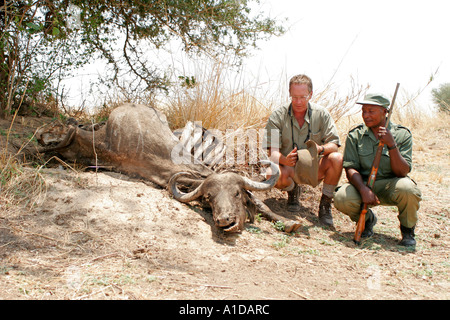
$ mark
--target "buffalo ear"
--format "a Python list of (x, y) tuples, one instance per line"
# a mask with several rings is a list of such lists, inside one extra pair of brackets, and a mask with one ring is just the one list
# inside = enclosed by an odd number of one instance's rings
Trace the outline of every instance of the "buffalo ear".
[(252, 199), (249, 194), (250, 192), (246, 190), (244, 194), (246, 199), (245, 200), (245, 205), (247, 213), (247, 216), (251, 224), (252, 223), (253, 223), (255, 219), (255, 216), (257, 212), (257, 207), (253, 200)]

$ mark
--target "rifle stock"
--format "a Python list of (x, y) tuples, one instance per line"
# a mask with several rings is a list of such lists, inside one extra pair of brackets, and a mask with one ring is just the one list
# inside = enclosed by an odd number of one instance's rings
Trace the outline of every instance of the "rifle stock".
[[(367, 186), (372, 190), (377, 174), (379, 165), (381, 158), (384, 145), (385, 144), (380, 141), (378, 145), (377, 151), (373, 162), (370, 174), (367, 182)], [(360, 243), (361, 235), (365, 228), (365, 217), (368, 210), (368, 205), (365, 203), (363, 203), (359, 218), (356, 226), (356, 230), (354, 236), (354, 242), (359, 245)], [(397, 94), (399, 87), (400, 83), (397, 83), (394, 95), (391, 104), (388, 117), (385, 126), (387, 128), (389, 124)]]
[[(370, 174), (367, 183), (367, 185), (371, 190), (373, 186), (376, 179), (377, 174), (379, 165), (381, 158), (382, 152), (384, 147), (384, 143), (379, 142), (377, 150), (372, 166)], [(365, 217), (368, 210), (368, 205), (365, 203), (363, 203), (359, 218), (358, 220), (354, 237), (354, 242), (359, 245), (360, 243), (361, 235), (365, 228)]]
[(361, 235), (364, 230), (365, 226), (365, 218), (368, 208), (367, 204), (364, 204), (363, 202), (362, 206), (362, 210), (361, 208), (359, 219), (357, 223), (354, 238), (354, 242), (359, 245), (360, 243)]

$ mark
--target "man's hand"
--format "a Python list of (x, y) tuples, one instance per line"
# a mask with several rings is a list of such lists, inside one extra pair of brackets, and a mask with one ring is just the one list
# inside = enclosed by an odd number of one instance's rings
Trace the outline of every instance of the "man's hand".
[(379, 127), (378, 134), (378, 140), (389, 147), (391, 147), (395, 145), (395, 141), (391, 133), (387, 128), (383, 127)]
[(379, 199), (378, 198), (369, 187), (365, 186), (359, 189), (363, 204), (364, 203), (370, 205), (379, 205), (380, 203)]
[(284, 165), (292, 167), (297, 163), (298, 159), (298, 157), (297, 148), (295, 147), (286, 157), (286, 159)]
[(377, 196), (373, 192), (366, 184), (363, 180), (361, 175), (356, 169), (350, 168), (346, 168), (346, 174), (349, 181), (358, 191), (360, 193), (362, 202), (368, 205), (378, 205), (380, 202)]

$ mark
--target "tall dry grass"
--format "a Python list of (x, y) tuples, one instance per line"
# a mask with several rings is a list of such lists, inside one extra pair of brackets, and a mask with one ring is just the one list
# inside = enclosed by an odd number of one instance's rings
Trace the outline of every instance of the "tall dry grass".
[(448, 125), (450, 122), (450, 115), (444, 112), (432, 113), (427, 113), (422, 111), (419, 106), (412, 104), (394, 117), (396, 123), (404, 125), (410, 129), (413, 135), (413, 169), (410, 175), (414, 180), (434, 184), (438, 184), (447, 189), (450, 185), (450, 179), (449, 175), (450, 165), (450, 149), (447, 147), (450, 140), (450, 130)]
[(6, 212), (20, 208), (25, 209), (23, 208), (29, 209), (33, 207), (37, 204), (42, 203), (45, 198), (47, 187), (41, 171), (19, 162), (15, 156), (2, 152), (0, 155), (0, 201), (1, 205), (0, 212)]
[(166, 115), (169, 123), (172, 129), (183, 128), (188, 121), (197, 122), (201, 122), (203, 127), (207, 129), (228, 130), (226, 129), (258, 128), (262, 126), (267, 120), (273, 106), (263, 103), (255, 93), (258, 89), (258, 85), (245, 83), (243, 79), (238, 74), (233, 76), (231, 79), (226, 67), (221, 63), (216, 63), (207, 67), (199, 68), (195, 77), (195, 84), (187, 87), (184, 82), (175, 87), (171, 94), (160, 105), (160, 107)]
[[(191, 86), (180, 85), (175, 87), (172, 93), (158, 105), (167, 116), (171, 129), (183, 128), (188, 121), (199, 121), (207, 129), (213, 128), (219, 130), (236, 129), (259, 129), (264, 128), (270, 115), (275, 108), (289, 103), (288, 81), (280, 79), (278, 86), (280, 86), (279, 93), (260, 91), (266, 80), (255, 79), (250, 81), (244, 79), (245, 70), (235, 73), (229, 72), (225, 63), (213, 62), (206, 67), (199, 67), (195, 76), (196, 82)], [(333, 84), (329, 83), (323, 88), (314, 94), (312, 101), (320, 104), (328, 109), (336, 121), (351, 113), (357, 99), (364, 95), (368, 88), (357, 84), (351, 79), (350, 91), (343, 95), (333, 89)]]
[(19, 161), (18, 156), (25, 146), (31, 141), (28, 137), (18, 149), (17, 154), (9, 153), (10, 148), (8, 148), (10, 142), (10, 138), (13, 134), (12, 130), (14, 122), (17, 120), (18, 108), (12, 118), (5, 136), (0, 139), (0, 145), (2, 149), (0, 153), (0, 211), (7, 211), (20, 205), (25, 208), (30, 208), (41, 201), (45, 193), (45, 182), (40, 173)]

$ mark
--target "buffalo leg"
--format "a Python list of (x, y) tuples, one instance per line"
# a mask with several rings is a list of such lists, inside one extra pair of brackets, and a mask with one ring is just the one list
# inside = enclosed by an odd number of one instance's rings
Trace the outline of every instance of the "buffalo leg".
[(265, 204), (259, 199), (256, 197), (250, 192), (249, 193), (251, 199), (255, 204), (257, 208), (257, 212), (260, 212), (263, 217), (270, 221), (280, 221), (284, 224), (285, 228), (284, 231), (288, 233), (294, 232), (301, 226), (300, 222), (288, 219), (275, 213)]

